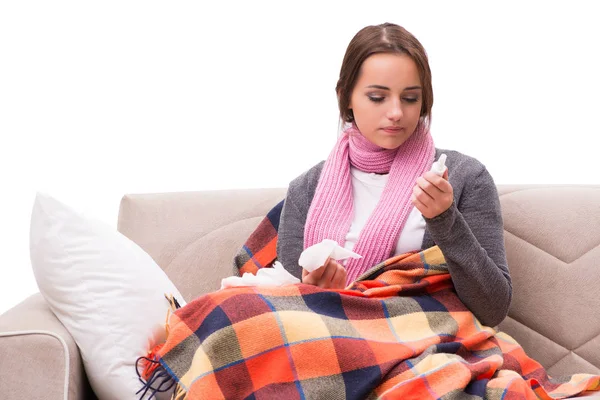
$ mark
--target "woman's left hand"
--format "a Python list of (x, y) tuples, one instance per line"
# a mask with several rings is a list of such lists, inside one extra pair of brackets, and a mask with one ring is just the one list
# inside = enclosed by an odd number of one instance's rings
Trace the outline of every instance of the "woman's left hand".
[(411, 200), (413, 204), (421, 213), (425, 217), (430, 219), (439, 215), (448, 209), (452, 205), (453, 199), (453, 189), (451, 185), (448, 181), (448, 172), (447, 168), (442, 177), (441, 177), (430, 171), (425, 172), (421, 177), (417, 178), (416, 184), (413, 189)]

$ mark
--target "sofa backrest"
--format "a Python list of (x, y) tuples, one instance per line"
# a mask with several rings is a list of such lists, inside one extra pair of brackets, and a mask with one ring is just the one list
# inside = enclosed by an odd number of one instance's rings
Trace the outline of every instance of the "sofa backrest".
[(513, 298), (509, 315), (500, 326), (500, 330), (507, 332), (523, 346), (527, 353), (546, 367), (551, 376), (582, 372), (600, 374), (600, 186), (498, 186), (503, 215), (507, 257), (513, 283)]
[[(552, 376), (579, 372), (600, 373), (600, 191), (600, 186), (585, 186), (499, 185), (499, 191), (504, 220), (507, 256), (513, 282), (513, 299), (509, 315), (500, 326), (500, 330), (507, 332), (523, 346), (529, 355), (540, 362)], [(285, 196), (285, 188), (127, 195), (122, 198), (117, 229), (142, 247), (163, 269), (188, 301), (203, 293), (219, 289), (221, 278), (234, 275), (232, 259), (253, 230), (272, 207)]]

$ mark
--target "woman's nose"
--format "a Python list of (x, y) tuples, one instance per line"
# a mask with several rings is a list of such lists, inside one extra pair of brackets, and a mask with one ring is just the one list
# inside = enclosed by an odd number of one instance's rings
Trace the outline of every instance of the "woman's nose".
[(390, 108), (388, 111), (388, 118), (393, 121), (396, 121), (402, 118), (402, 110), (400, 101), (393, 101), (390, 106)]

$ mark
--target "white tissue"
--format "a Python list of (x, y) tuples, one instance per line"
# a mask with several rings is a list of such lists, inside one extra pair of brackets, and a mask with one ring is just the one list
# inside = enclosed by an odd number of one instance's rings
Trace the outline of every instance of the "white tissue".
[(315, 270), (324, 265), (328, 258), (330, 257), (335, 260), (340, 260), (348, 258), (362, 258), (362, 256), (340, 246), (336, 241), (329, 239), (324, 239), (323, 241), (312, 246), (304, 250), (301, 254), (298, 262), (300, 266), (310, 272)]
[(248, 272), (244, 273), (242, 277), (233, 276), (222, 279), (221, 284), (221, 289), (240, 286), (281, 286), (291, 284), (300, 283), (300, 280), (292, 275), (283, 268), (282, 264), (277, 261), (274, 263), (272, 268), (263, 268), (259, 269), (256, 275)]

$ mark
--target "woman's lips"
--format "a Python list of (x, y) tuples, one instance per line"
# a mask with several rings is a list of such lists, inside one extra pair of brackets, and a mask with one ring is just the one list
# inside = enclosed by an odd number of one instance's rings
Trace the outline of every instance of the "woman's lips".
[(382, 129), (384, 130), (384, 131), (392, 134), (401, 132), (403, 128), (399, 127), (387, 127)]

